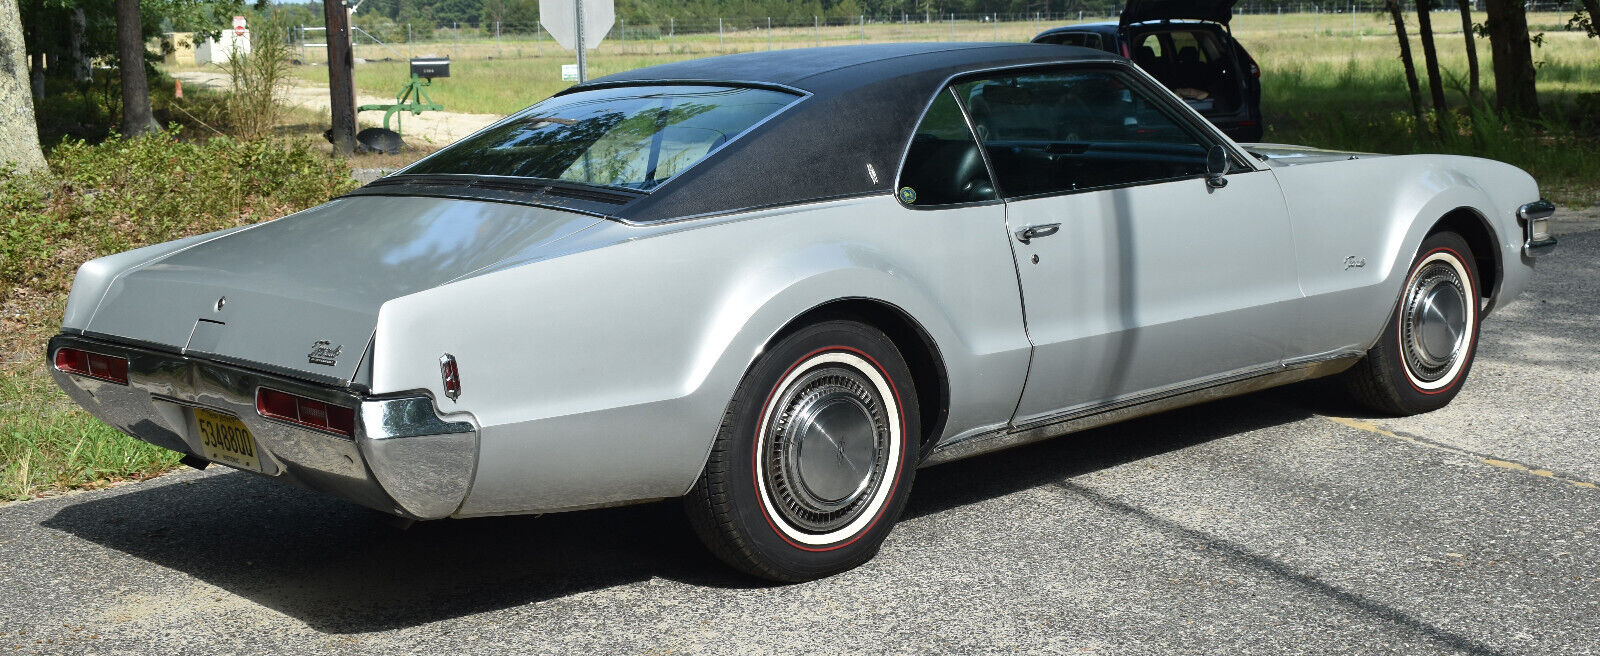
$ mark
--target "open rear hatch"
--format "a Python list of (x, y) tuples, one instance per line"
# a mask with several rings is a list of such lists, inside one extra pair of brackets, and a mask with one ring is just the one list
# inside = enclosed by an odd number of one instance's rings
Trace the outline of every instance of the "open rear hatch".
[(1120, 23), (1122, 27), (1141, 22), (1165, 20), (1200, 20), (1218, 23), (1227, 26), (1231, 20), (1232, 10), (1237, 0), (1128, 0), (1121, 14)]
[(591, 216), (528, 206), (428, 197), (357, 196), (338, 199), (327, 204), (187, 248), (124, 273), (110, 285), (84, 332), (252, 366), (318, 382), (347, 384), (355, 377), (375, 327), (380, 306), (389, 300), (456, 280), (511, 256), (528, 253), (601, 221)]

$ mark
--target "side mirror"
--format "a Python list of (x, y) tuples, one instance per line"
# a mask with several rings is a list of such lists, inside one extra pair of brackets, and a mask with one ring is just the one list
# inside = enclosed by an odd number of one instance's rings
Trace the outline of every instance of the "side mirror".
[(1227, 180), (1223, 177), (1229, 170), (1229, 158), (1225, 147), (1219, 144), (1212, 147), (1207, 153), (1205, 167), (1208, 186), (1215, 189), (1227, 186)]

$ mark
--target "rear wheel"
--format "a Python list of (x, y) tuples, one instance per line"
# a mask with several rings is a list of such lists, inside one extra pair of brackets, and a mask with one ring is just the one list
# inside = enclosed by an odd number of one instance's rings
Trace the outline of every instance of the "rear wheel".
[(1352, 397), (1372, 409), (1391, 414), (1406, 415), (1431, 411), (1447, 405), (1457, 394), (1469, 372), (1475, 352), (1479, 326), (1479, 293), (1473, 255), (1465, 240), (1453, 233), (1443, 232), (1426, 237), (1409, 272), (1389, 325), (1379, 342), (1370, 349), (1365, 359), (1345, 375)]
[(720, 559), (749, 574), (778, 581), (795, 582), (823, 577), (855, 567), (874, 556), (904, 507), (914, 475), (919, 411), (908, 367), (893, 343), (880, 330), (851, 321), (828, 321), (803, 328), (778, 342), (750, 369), (730, 404), (702, 477), (684, 501), (697, 535)]

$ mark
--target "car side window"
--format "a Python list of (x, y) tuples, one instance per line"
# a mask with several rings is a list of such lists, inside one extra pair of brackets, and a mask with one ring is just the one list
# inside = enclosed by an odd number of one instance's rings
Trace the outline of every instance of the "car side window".
[(911, 140), (897, 190), (898, 198), (907, 205), (924, 207), (999, 200), (998, 195), (991, 180), (981, 151), (966, 122), (961, 109), (951, 92), (947, 88), (935, 98)]
[(1002, 193), (1013, 198), (1160, 181), (1204, 175), (1206, 144), (1166, 112), (1162, 105), (1121, 73), (1101, 70), (1048, 72), (971, 80), (954, 85), (957, 95), (965, 101), (973, 124), (987, 153)]

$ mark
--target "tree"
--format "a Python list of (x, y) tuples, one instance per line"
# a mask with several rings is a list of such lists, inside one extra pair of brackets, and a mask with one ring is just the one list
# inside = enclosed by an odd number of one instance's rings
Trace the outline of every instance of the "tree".
[(1482, 98), (1480, 83), (1480, 73), (1471, 14), (1471, 0), (1457, 0), (1462, 21), (1469, 72), (1469, 101), (1474, 106), (1481, 106)]
[(1397, 0), (1386, 0), (1386, 8), (1389, 12), (1395, 26), (1404, 70), (1409, 89), (1413, 113), (1420, 123), (1422, 119), (1421, 96), (1412, 55), (1404, 21), (1404, 17)]
[(1417, 0), (1418, 30), (1424, 54), (1426, 72), (1428, 77), (1433, 110), (1441, 136), (1445, 129), (1447, 107), (1439, 64), (1431, 27), (1431, 0)]
[(145, 67), (145, 52), (139, 0), (114, 0), (122, 108), (121, 130), (125, 136), (135, 136), (159, 128), (153, 116)]
[(1582, 9), (1576, 12), (1566, 25), (1570, 29), (1581, 29), (1590, 37), (1600, 37), (1600, 14), (1600, 0), (1582, 0)]
[(1496, 106), (1501, 112), (1523, 118), (1538, 119), (1539, 113), (1535, 84), (1536, 72), (1532, 62), (1531, 41), (1525, 13), (1524, 0), (1487, 0), (1487, 15), (1486, 26), (1491, 45), (1496, 92)]
[(29, 171), (44, 168), (44, 161), (39, 141), (29, 80), (19, 7), (16, 0), (0, 0), (0, 161), (0, 168), (8, 161), (18, 170)]

